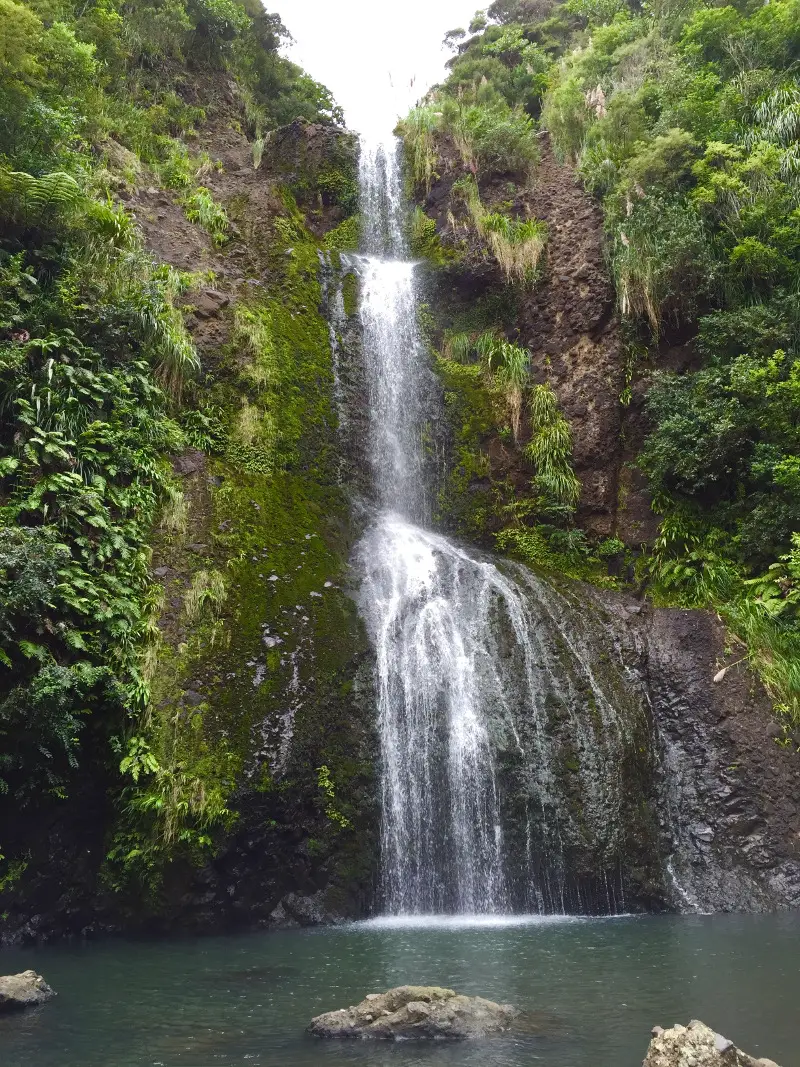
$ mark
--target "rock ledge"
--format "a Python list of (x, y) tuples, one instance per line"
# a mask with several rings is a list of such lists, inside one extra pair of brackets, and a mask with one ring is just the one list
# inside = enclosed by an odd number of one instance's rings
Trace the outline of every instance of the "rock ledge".
[(380, 994), (370, 994), (358, 1005), (323, 1014), (313, 1019), (308, 1030), (317, 1036), (331, 1038), (360, 1038), (386, 1040), (414, 1039), (419, 1040), (462, 1040), (482, 1037), (507, 1031), (520, 1013), (510, 1005), (501, 1005), (480, 997), (469, 997), (441, 987), (401, 986)]

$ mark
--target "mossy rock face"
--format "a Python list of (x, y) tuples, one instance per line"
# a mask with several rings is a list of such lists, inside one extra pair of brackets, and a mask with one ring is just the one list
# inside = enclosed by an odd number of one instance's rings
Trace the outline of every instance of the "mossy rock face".
[(260, 168), (269, 176), (290, 186), (299, 204), (309, 212), (309, 222), (314, 232), (320, 235), (354, 213), (358, 204), (358, 185), (357, 174), (359, 143), (356, 135), (341, 128), (297, 119), (293, 123), (272, 132), (266, 142)]
[[(325, 318), (323, 284), (345, 286), (321, 248), (295, 198), (292, 187), (276, 186), (277, 213), (255, 233), (247, 229), (248, 202), (235, 204), (236, 223), (247, 235), (248, 258), (269, 282), (246, 287), (224, 312), (224, 340), (201, 392), (201, 410), (212, 412), (219, 431), (214, 449), (178, 461), (188, 513), (183, 531), (157, 536), (154, 558), (166, 588), (152, 706), (144, 736), (161, 771), (141, 777), (115, 828), (107, 874), (128, 922), (198, 927), (271, 924), (303, 911), (296, 901), (314, 897), (323, 917), (360, 914), (368, 901), (377, 851), (375, 782), (376, 750), (371, 654), (348, 585), (347, 563), (356, 531), (351, 522), (329, 325)], [(325, 160), (321, 146), (335, 147), (331, 168), (347, 157), (342, 131), (309, 134), (308, 124), (296, 123), (277, 134), (287, 158), (294, 139), (296, 158), (318, 176)]]

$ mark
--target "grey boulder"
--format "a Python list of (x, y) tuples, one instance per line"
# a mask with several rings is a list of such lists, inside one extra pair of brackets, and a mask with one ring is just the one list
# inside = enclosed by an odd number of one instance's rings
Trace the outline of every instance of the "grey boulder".
[(28, 970), (18, 974), (5, 976), (0, 976), (0, 1013), (5, 1013), (39, 1005), (54, 997), (56, 992), (34, 970)]
[(331, 1038), (362, 1038), (384, 1040), (414, 1039), (419, 1040), (465, 1040), (501, 1033), (510, 1029), (520, 1013), (510, 1005), (501, 1005), (480, 997), (469, 997), (441, 987), (401, 986), (380, 994), (370, 994), (359, 1004), (320, 1015), (313, 1019), (308, 1029), (317, 1036)]
[(772, 1060), (754, 1058), (738, 1049), (732, 1042), (716, 1033), (703, 1023), (694, 1019), (687, 1027), (676, 1025), (666, 1031), (659, 1027), (654, 1028), (653, 1035), (643, 1067), (779, 1067)]

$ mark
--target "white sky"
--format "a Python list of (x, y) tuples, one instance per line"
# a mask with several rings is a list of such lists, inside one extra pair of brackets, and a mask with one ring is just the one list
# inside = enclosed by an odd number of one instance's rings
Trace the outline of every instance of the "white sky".
[(267, 0), (267, 10), (276, 9), (297, 43), (286, 53), (314, 78), (327, 86), (344, 110), (348, 126), (361, 133), (389, 134), (398, 116), (404, 114), (431, 85), (442, 80), (450, 53), (440, 47), (446, 31), (467, 26), (476, 10), (489, 4), (488, 0), (374, 0)]

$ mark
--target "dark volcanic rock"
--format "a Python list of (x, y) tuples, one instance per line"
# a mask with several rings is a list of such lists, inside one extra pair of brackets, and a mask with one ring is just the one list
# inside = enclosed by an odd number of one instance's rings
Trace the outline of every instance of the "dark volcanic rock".
[(725, 660), (726, 630), (709, 612), (676, 609), (654, 609), (640, 621), (646, 640), (648, 684), (662, 768), (662, 811), (675, 813), (669, 823), (674, 845), (669, 869), (676, 908), (721, 911), (758, 910), (800, 906), (800, 762), (794, 752), (774, 743), (779, 731), (768, 695), (754, 675), (742, 666), (732, 667), (718, 683), (713, 680)]
[(313, 1019), (308, 1029), (314, 1035), (329, 1038), (365, 1038), (383, 1040), (409, 1039), (424, 1040), (462, 1040), (483, 1037), (508, 1031), (520, 1013), (510, 1005), (501, 1005), (480, 997), (470, 997), (458, 994), (453, 990), (437, 987), (402, 986), (381, 994), (369, 994), (360, 1004), (321, 1015)]

